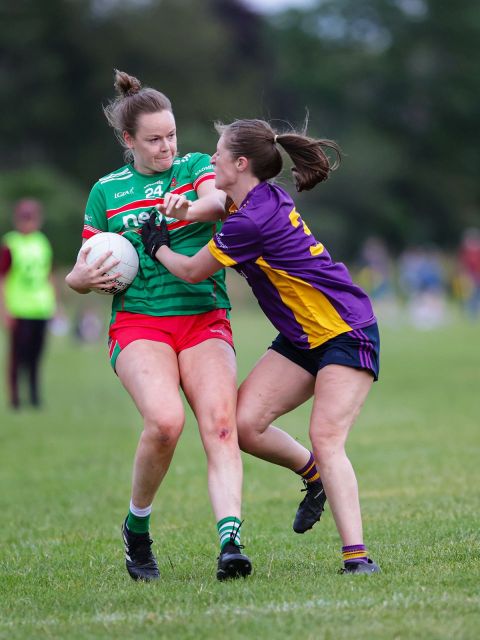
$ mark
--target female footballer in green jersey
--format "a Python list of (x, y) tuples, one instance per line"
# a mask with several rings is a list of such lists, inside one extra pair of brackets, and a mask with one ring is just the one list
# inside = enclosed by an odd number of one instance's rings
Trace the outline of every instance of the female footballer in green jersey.
[[(210, 157), (203, 154), (178, 155), (175, 119), (169, 99), (157, 90), (142, 86), (138, 80), (124, 72), (115, 71), (116, 98), (105, 108), (105, 114), (126, 152), (129, 164), (101, 178), (93, 187), (86, 207), (83, 239), (104, 231), (121, 232), (133, 243), (139, 254), (140, 265), (137, 277), (128, 289), (114, 297), (110, 330), (110, 354), (115, 371), (143, 417), (143, 426), (134, 461), (130, 509), (122, 528), (128, 572), (133, 579), (149, 581), (159, 578), (158, 566), (151, 549), (149, 522), (154, 497), (168, 469), (184, 424), (185, 415), (180, 391), (181, 387), (196, 417), (207, 458), (209, 493), (220, 539), (217, 578), (221, 580), (250, 575), (252, 567), (240, 544), (242, 469), (235, 419), (236, 401), (236, 363), (228, 317), (229, 304), (222, 269), (197, 285), (190, 285), (170, 275), (165, 268), (145, 253), (140, 235), (141, 227), (149, 218), (151, 207), (164, 203), (165, 192), (184, 194), (198, 215), (207, 210), (220, 220), (224, 210), (225, 195), (216, 189)], [(104, 276), (105, 269), (116, 264), (108, 253), (88, 265), (85, 251), (80, 251), (76, 264), (66, 278), (67, 285), (79, 293), (107, 290), (115, 276)], [(169, 218), (172, 246), (181, 253), (192, 256), (217, 230), (213, 223), (183, 222)]]

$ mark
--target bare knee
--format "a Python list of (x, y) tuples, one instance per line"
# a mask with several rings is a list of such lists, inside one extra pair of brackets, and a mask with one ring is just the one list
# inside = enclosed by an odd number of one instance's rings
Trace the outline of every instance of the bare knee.
[(206, 446), (218, 447), (220, 445), (228, 445), (232, 444), (237, 445), (237, 432), (234, 415), (231, 409), (227, 407), (223, 407), (219, 406), (207, 417), (199, 421), (199, 426), (203, 440)]
[(204, 430), (204, 434), (208, 439), (213, 440), (220, 443), (228, 442), (231, 438), (236, 436), (236, 430), (232, 421), (220, 421), (211, 425), (208, 429)]
[(310, 428), (310, 438), (315, 454), (315, 458), (320, 464), (324, 461), (328, 459), (333, 455), (343, 454), (345, 451), (345, 446), (348, 433), (348, 428), (342, 428), (342, 425), (326, 423), (322, 425), (316, 425)]
[(226, 446), (228, 447), (233, 446), (238, 448), (238, 437), (236, 429), (234, 425), (224, 423), (226, 424), (220, 424), (210, 431), (207, 437), (209, 444), (218, 447)]
[(249, 452), (255, 449), (255, 444), (261, 436), (264, 430), (261, 426), (260, 421), (255, 419), (253, 415), (246, 409), (239, 408), (237, 411), (237, 420), (238, 440), (240, 448), (245, 452)]
[(258, 439), (258, 434), (254, 431), (248, 429), (244, 427), (242, 430), (238, 429), (238, 441), (240, 449), (245, 452), (248, 453), (255, 449), (255, 444)]
[(168, 448), (175, 447), (182, 432), (184, 424), (184, 416), (180, 413), (166, 413), (158, 412), (145, 418), (143, 435), (155, 446), (163, 449)]

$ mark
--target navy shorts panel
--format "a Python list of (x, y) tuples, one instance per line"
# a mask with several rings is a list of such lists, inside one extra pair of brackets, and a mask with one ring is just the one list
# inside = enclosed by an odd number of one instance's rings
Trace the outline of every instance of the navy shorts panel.
[(269, 348), (279, 353), (308, 371), (311, 375), (316, 376), (319, 370), (328, 365), (333, 364), (341, 365), (370, 371), (376, 381), (379, 375), (379, 360), (380, 340), (378, 328), (376, 323), (367, 327), (350, 331), (339, 335), (316, 348), (308, 350), (301, 349), (297, 347), (280, 333)]

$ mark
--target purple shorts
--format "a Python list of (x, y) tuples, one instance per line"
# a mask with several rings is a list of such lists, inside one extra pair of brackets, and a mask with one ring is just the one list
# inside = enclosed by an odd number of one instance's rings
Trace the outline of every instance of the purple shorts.
[(269, 348), (279, 353), (300, 366), (315, 376), (319, 370), (328, 365), (335, 364), (370, 371), (376, 382), (379, 374), (379, 360), (380, 340), (378, 327), (376, 323), (366, 327), (341, 334), (319, 346), (312, 349), (299, 349), (280, 333)]

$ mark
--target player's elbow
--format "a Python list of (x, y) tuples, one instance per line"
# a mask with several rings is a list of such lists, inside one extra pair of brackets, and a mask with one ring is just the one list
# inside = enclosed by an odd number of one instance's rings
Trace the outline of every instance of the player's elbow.
[(184, 279), (190, 284), (196, 284), (200, 282), (205, 279), (202, 274), (197, 273), (193, 271), (186, 273)]

